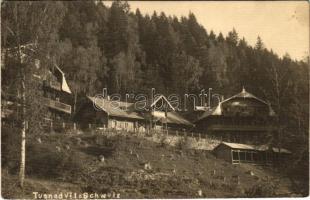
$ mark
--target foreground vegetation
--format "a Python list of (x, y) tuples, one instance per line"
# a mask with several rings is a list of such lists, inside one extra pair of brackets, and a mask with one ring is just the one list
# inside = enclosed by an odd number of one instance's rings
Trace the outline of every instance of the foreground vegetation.
[(2, 175), (2, 197), (7, 198), (33, 198), (32, 192), (50, 193), (61, 192), (89, 192), (104, 193), (115, 192), (120, 193), (121, 198), (164, 198), (217, 197), (267, 197), (301, 195), (300, 191), (295, 191), (292, 182), (284, 172), (271, 167), (254, 166), (245, 164), (235, 165), (217, 159), (208, 151), (187, 149), (182, 143), (174, 147), (161, 143), (151, 142), (131, 133), (125, 133), (117, 134), (113, 132), (101, 134), (72, 134), (68, 135), (56, 133), (43, 134), (32, 139), (27, 143), (26, 170), (26, 178), (24, 190), (18, 189), (17, 174), (19, 156), (15, 143), (18, 138), (6, 137), (2, 154), (7, 156), (3, 158)]

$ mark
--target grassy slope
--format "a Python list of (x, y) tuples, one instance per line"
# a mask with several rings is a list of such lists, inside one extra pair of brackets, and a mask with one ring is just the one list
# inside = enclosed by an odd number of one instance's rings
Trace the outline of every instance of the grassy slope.
[[(109, 137), (94, 135), (76, 135), (72, 136), (58, 135), (41, 136), (42, 144), (32, 139), (30, 146), (43, 147), (36, 152), (29, 149), (32, 155), (27, 156), (35, 158), (41, 152), (49, 151), (53, 155), (69, 154), (65, 159), (72, 159), (74, 164), (67, 165), (60, 161), (53, 165), (49, 163), (53, 161), (44, 162), (45, 158), (29, 159), (30, 165), (36, 166), (40, 164), (40, 168), (51, 168), (60, 165), (64, 167), (57, 169), (62, 172), (52, 177), (44, 176), (45, 171), (38, 175), (37, 170), (30, 171), (27, 177), (24, 192), (15, 188), (17, 177), (3, 172), (2, 187), (2, 197), (26, 197), (33, 198), (32, 191), (48, 192), (53, 193), (63, 191), (70, 192), (94, 192), (101, 193), (114, 191), (120, 193), (122, 198), (153, 198), (198, 197), (198, 190), (202, 191), (204, 197), (230, 197), (245, 196), (247, 192), (254, 185), (261, 184), (269, 186), (273, 185), (277, 187), (274, 191), (279, 195), (289, 192), (289, 181), (269, 169), (250, 165), (233, 165), (214, 157), (209, 151), (181, 149), (153, 142), (133, 136), (113, 136)], [(240, 184), (237, 184), (233, 176), (240, 175)], [(149, 162), (152, 169), (145, 170), (145, 165)], [(101, 154), (105, 157), (105, 162), (100, 161)], [(254, 176), (248, 173), (249, 169), (253, 172)]]

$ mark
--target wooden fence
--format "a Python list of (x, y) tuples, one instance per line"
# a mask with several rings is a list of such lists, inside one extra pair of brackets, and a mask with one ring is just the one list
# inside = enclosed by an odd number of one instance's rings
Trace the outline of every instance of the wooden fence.
[[(40, 124), (45, 128), (45, 130), (51, 131), (52, 130), (60, 132), (68, 130), (85, 130), (86, 134), (88, 131), (86, 130), (93, 130), (100, 132), (108, 131), (127, 132), (131, 132), (129, 131), (123, 130), (119, 130), (112, 128), (108, 128), (101, 124), (94, 124), (82, 125), (78, 123), (66, 122), (46, 121), (45, 121)], [(177, 136), (190, 137), (198, 139), (204, 139), (202, 138), (211, 139), (215, 139), (205, 134), (193, 132), (189, 132), (182, 130), (176, 130), (170, 129), (166, 130), (162, 130), (150, 129), (152, 130), (147, 130), (143, 133), (152, 135), (153, 134), (163, 134), (169, 136)], [(133, 131), (133, 133), (137, 133), (140, 131)]]

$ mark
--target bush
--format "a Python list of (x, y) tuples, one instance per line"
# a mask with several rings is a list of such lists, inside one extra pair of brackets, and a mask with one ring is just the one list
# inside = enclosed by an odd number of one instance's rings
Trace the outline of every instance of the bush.
[(41, 145), (35, 144), (37, 145), (32, 145), (27, 147), (26, 166), (26, 170), (27, 174), (33, 175), (46, 178), (46, 177), (51, 178), (58, 178), (70, 180), (74, 177), (78, 177), (79, 174), (83, 171), (83, 167), (84, 163), (82, 162), (81, 153), (75, 153), (71, 151), (66, 151), (62, 150), (59, 152), (57, 151), (55, 146), (51, 145)]
[(245, 193), (247, 197), (274, 197), (275, 195), (276, 186), (271, 182), (261, 182), (257, 184), (246, 190)]
[(165, 135), (164, 135), (160, 137), (159, 146), (161, 147), (165, 147), (166, 145), (167, 136)]
[(184, 149), (189, 149), (191, 145), (190, 144), (190, 139), (187, 137), (181, 137), (178, 141), (175, 146), (177, 149), (186, 150)]

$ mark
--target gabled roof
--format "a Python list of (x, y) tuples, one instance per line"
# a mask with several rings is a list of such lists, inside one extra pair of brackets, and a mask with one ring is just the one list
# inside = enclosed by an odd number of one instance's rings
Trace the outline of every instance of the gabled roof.
[(228, 101), (232, 99), (239, 98), (245, 98), (254, 99), (266, 105), (270, 105), (267, 102), (261, 99), (246, 91), (244, 87), (243, 87), (242, 91), (239, 93), (231, 97), (226, 99), (223, 101), (221, 102), (223, 103)]
[(70, 94), (72, 94), (72, 93), (68, 85), (65, 77), (65, 73), (60, 69), (58, 65), (55, 64), (54, 67), (55, 65), (55, 70), (56, 68), (61, 75), (61, 87), (62, 91), (66, 92)]
[(286, 153), (291, 154), (291, 151), (288, 150), (283, 148), (271, 147), (270, 149), (269, 145), (252, 145), (239, 143), (235, 143), (223, 142), (218, 145), (225, 145), (233, 149), (253, 150), (260, 151), (266, 151), (270, 150), (276, 153)]
[(223, 142), (221, 143), (231, 148), (236, 149), (241, 149), (250, 150), (254, 150), (256, 149), (254, 145), (251, 145), (239, 143), (233, 143)]
[[(110, 116), (127, 118), (136, 119), (145, 119), (142, 117), (137, 113), (128, 109), (129, 108), (132, 104), (130, 103), (118, 101), (118, 106), (112, 103), (115, 101), (111, 101), (103, 98), (95, 97), (91, 97), (87, 96), (87, 97), (94, 105), (97, 109), (100, 109), (105, 112)], [(120, 107), (124, 107), (125, 106), (128, 108), (127, 109), (123, 109)]]
[(275, 113), (271, 107), (270, 104), (263, 100), (246, 91), (244, 87), (241, 92), (231, 97), (226, 99), (218, 104), (217, 106), (213, 108), (208, 110), (201, 115), (196, 121), (198, 121), (207, 117), (211, 115), (222, 115), (222, 104), (228, 101), (233, 99), (240, 98), (247, 99), (245, 98), (254, 99), (268, 106), (269, 108), (269, 115), (274, 117)]
[(158, 101), (162, 99), (163, 100), (164, 100), (172, 111), (168, 112), (167, 111), (167, 116), (164, 118), (157, 119), (160, 121), (164, 123), (173, 124), (185, 125), (189, 126), (193, 126), (193, 124), (187, 120), (182, 116), (176, 112), (175, 113), (175, 108), (171, 105), (167, 98), (163, 95), (160, 95), (155, 98), (155, 100), (151, 103), (150, 107), (151, 107), (155, 106)]
[(171, 110), (175, 111), (174, 107), (172, 106), (168, 100), (164, 95), (159, 95), (161, 96), (157, 96), (150, 106), (151, 107), (155, 106), (157, 102), (161, 99), (163, 99), (171, 109)]

